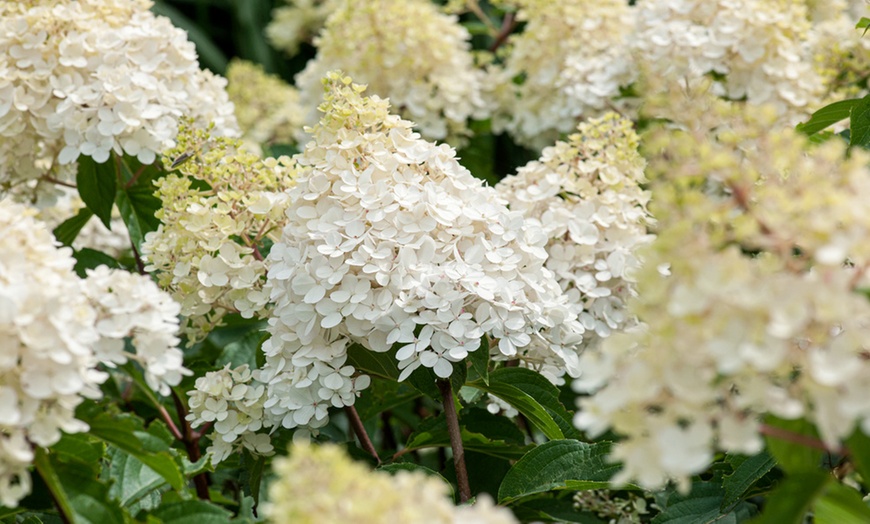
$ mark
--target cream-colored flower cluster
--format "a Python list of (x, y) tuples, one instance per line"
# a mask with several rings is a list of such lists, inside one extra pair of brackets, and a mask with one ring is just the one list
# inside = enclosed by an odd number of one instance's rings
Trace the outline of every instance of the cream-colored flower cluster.
[(255, 148), (265, 144), (295, 144), (303, 132), (304, 113), (299, 101), (299, 92), (276, 76), (266, 74), (260, 65), (241, 60), (232, 60), (227, 68), (228, 94), (235, 107), (235, 114), (242, 132), (242, 139), (246, 144)]
[(266, 35), (273, 46), (292, 56), (298, 52), (301, 43), (311, 43), (314, 37), (322, 27), (328, 16), (335, 10), (342, 0), (285, 0), (289, 5), (276, 8), (272, 13), (272, 20), (266, 28)]
[(506, 130), (520, 143), (539, 149), (554, 142), (560, 133), (570, 133), (581, 119), (599, 115), (612, 108), (627, 108), (626, 100), (618, 100), (620, 89), (634, 82), (637, 67), (633, 63), (628, 42), (634, 23), (634, 10), (625, 0), (518, 0), (518, 19), (526, 23), (522, 32), (509, 38), (510, 45), (503, 66), (491, 69), (487, 87), (496, 100), (498, 109), (493, 118), (493, 126), (496, 131)]
[(718, 100), (688, 97), (681, 110), (694, 125), (683, 130), (659, 129), (648, 137), (653, 196), (652, 211), (661, 225), (638, 278), (638, 298), (630, 302), (629, 311), (646, 324), (604, 340), (599, 351), (586, 352), (581, 359), (583, 374), (574, 387), (593, 394), (581, 400), (575, 423), (593, 437), (610, 428), (626, 438), (614, 446), (613, 457), (626, 465), (615, 481), (634, 480), (651, 489), (673, 479), (687, 490), (690, 476), (706, 469), (718, 449), (752, 455), (761, 449), (764, 417), (804, 418), (816, 426), (824, 443), (834, 450), (857, 426), (870, 434), (870, 302), (857, 292), (870, 264), (870, 175), (868, 155), (856, 150), (845, 159), (845, 146), (837, 140), (813, 147), (791, 128), (775, 128), (776, 109), (760, 110)]
[(413, 121), (421, 134), (428, 139), (460, 140), (469, 133), (467, 123), (468, 118), (483, 119), (489, 114), (482, 95), (483, 73), (474, 67), (467, 30), (457, 23), (457, 17), (440, 13), (437, 7), (428, 0), (373, 0), (364, 2), (342, 0), (328, 19), (323, 30), (315, 40), (317, 55), (296, 78), (302, 105), (309, 110), (306, 123), (313, 125), (320, 119), (316, 108), (323, 99), (322, 77), (330, 70), (342, 69), (359, 81), (367, 83), (372, 93), (388, 99), (403, 117)]
[[(111, 366), (131, 358), (142, 365), (151, 386), (162, 392), (179, 383), (182, 374), (190, 374), (182, 367), (180, 351), (174, 347), (178, 307), (147, 278), (101, 267), (91, 272), (86, 280), (79, 279), (73, 271), (75, 263), (71, 248), (59, 248), (45, 225), (33, 218), (34, 211), (5, 199), (0, 202), (0, 505), (14, 508), (31, 487), (28, 468), (34, 457), (33, 446), (49, 447), (60, 439), (61, 431), (71, 433), (86, 431), (88, 425), (75, 418), (75, 410), (84, 398), (99, 398), (99, 385), (109, 376), (96, 367), (101, 363)], [(123, 352), (123, 340), (131, 336), (136, 354)]]
[(568, 372), (577, 375), (577, 357), (572, 345), (580, 342), (582, 331), (552, 273), (545, 268), (547, 235), (516, 211), (509, 211), (493, 189), (485, 186), (457, 162), (453, 148), (424, 141), (410, 129), (413, 124), (389, 113), (389, 104), (379, 97), (362, 97), (365, 87), (350, 83), (350, 79), (334, 72), (327, 75), (323, 120), (313, 129), (314, 139), (297, 158), (300, 168), (283, 236), (270, 252), (269, 284), (275, 307), (269, 322), (271, 337), (262, 345), (267, 360), (259, 378), (268, 385), (267, 415), (285, 427), (319, 428), (328, 422), (327, 408), (352, 405), (360, 390), (370, 384), (368, 376), (358, 376), (346, 359), (349, 344), (359, 344), (369, 351), (386, 352), (395, 347), (401, 381), (421, 366), (433, 369), (438, 377), (447, 378), (472, 352), (480, 350), (483, 335), (498, 341), (490, 349), (495, 360), (537, 358), (545, 351), (559, 356)]
[(744, 99), (752, 105), (770, 104), (776, 108), (784, 122), (793, 125), (814, 110), (822, 94), (823, 82), (813, 66), (811, 47), (811, 30), (806, 3), (801, 0), (666, 0), (638, 2), (637, 24), (632, 41), (637, 60), (650, 76), (683, 79), (691, 83), (705, 75), (717, 75), (718, 94), (733, 100)]
[[(597, 345), (601, 339), (636, 322), (625, 313), (625, 301), (635, 293), (633, 276), (640, 264), (636, 250), (652, 241), (646, 227), (652, 220), (646, 209), (650, 194), (639, 186), (645, 181), (645, 161), (638, 152), (639, 140), (631, 122), (611, 112), (602, 117), (579, 124), (576, 134), (545, 149), (541, 158), (519, 169), (517, 175), (506, 177), (495, 187), (513, 211), (521, 211), (525, 217), (539, 222), (548, 238), (546, 267), (554, 273), (585, 330), (584, 343), (578, 350)], [(540, 369), (547, 377), (560, 377), (565, 374), (564, 363), (550, 352), (540, 356)]]
[(270, 455), (273, 451), (270, 435), (256, 432), (264, 427), (263, 406), (265, 399), (265, 387), (253, 378), (251, 371), (246, 364), (233, 369), (227, 364), (223, 369), (207, 373), (196, 380), (195, 389), (188, 393), (190, 412), (186, 419), (195, 427), (212, 422), (219, 437), (214, 440), (207, 450), (211, 455), (211, 463), (216, 465), (224, 460), (233, 452), (244, 448), (257, 455)]
[(187, 319), (185, 331), (191, 344), (204, 337), (229, 312), (237, 312), (246, 318), (263, 315), (269, 301), (268, 294), (262, 291), (267, 270), (262, 251), (268, 243), (278, 239), (289, 199), (284, 191), (293, 184), (294, 161), (287, 157), (261, 159), (257, 156), (239, 149), (240, 142), (233, 139), (211, 136), (208, 131), (194, 128), (189, 122), (181, 127), (176, 148), (166, 153), (167, 163), (173, 159), (179, 164), (177, 173), (171, 173), (156, 182), (158, 195), (164, 204), (156, 215), (162, 222), (157, 230), (146, 235), (141, 251), (148, 264), (146, 271), (156, 272), (159, 284), (181, 304), (181, 312)]
[(0, 191), (28, 192), (35, 179), (51, 174), (61, 178), (69, 175), (68, 165), (84, 154), (102, 163), (112, 151), (134, 155), (144, 163), (151, 163), (162, 149), (172, 145), (180, 115), (188, 115), (202, 124), (215, 123), (220, 133), (236, 133), (236, 124), (223, 79), (199, 68), (195, 50), (185, 32), (172, 26), (168, 19), (151, 14), (148, 0), (43, 0), (0, 3)]
[(474, 505), (455, 506), (450, 499), (448, 485), (438, 477), (415, 471), (398, 471), (392, 475), (386, 472), (372, 471), (362, 464), (352, 461), (340, 447), (333, 445), (296, 444), (291, 448), (289, 457), (276, 459), (273, 464), (277, 479), (269, 486), (269, 501), (264, 511), (269, 522), (276, 524), (302, 524), (326, 522), (363, 522), (371, 524), (391, 524), (396, 523), (419, 524), (510, 524), (518, 522), (508, 509), (495, 506), (487, 495), (479, 496)]

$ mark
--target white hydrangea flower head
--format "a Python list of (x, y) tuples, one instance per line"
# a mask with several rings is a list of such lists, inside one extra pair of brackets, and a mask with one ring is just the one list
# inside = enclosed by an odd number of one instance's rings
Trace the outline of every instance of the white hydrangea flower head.
[(315, 35), (319, 32), (327, 18), (340, 4), (342, 0), (285, 0), (288, 5), (275, 8), (272, 12), (272, 19), (265, 30), (267, 38), (274, 47), (283, 51), (292, 56), (298, 52), (301, 43), (310, 43)]
[(27, 469), (34, 457), (32, 445), (48, 447), (60, 439), (62, 431), (73, 433), (87, 430), (87, 425), (75, 418), (74, 411), (84, 398), (100, 397), (98, 386), (107, 376), (95, 369), (97, 362), (92, 348), (101, 338), (95, 326), (96, 313), (81, 290), (81, 281), (73, 271), (75, 261), (69, 248), (57, 248), (49, 230), (32, 216), (34, 211), (6, 200), (0, 200), (0, 505), (14, 508), (20, 499), (30, 491), (31, 483)]
[(319, 522), (365, 522), (371, 524), (391, 524), (396, 523), (423, 524), (514, 524), (518, 522), (509, 509), (497, 506), (485, 494), (478, 497), (474, 505), (455, 507), (451, 500), (448, 485), (438, 477), (415, 471), (397, 471), (394, 475), (381, 471), (372, 471), (362, 464), (352, 461), (340, 447), (333, 445), (296, 444), (291, 448), (289, 457), (276, 458), (272, 464), (278, 479), (269, 486), (269, 502), (263, 506), (266, 517), (273, 524), (305, 524)]
[(496, 100), (498, 108), (492, 119), (495, 131), (506, 130), (520, 143), (539, 150), (555, 141), (561, 133), (568, 133), (574, 130), (579, 120), (600, 115), (611, 109), (630, 110), (628, 99), (619, 99), (620, 89), (634, 82), (636, 73), (628, 42), (634, 23), (635, 9), (622, 0), (520, 0), (509, 3), (519, 5), (518, 20), (526, 22), (524, 31), (511, 37), (503, 67), (492, 68), (486, 81), (491, 94)]
[(806, 3), (801, 0), (672, 0), (672, 1), (638, 1), (637, 23), (632, 42), (637, 61), (645, 67), (650, 77), (667, 77), (691, 82), (707, 74), (722, 75), (715, 85), (719, 94), (733, 100), (743, 99), (755, 106), (767, 104), (774, 106), (784, 122), (792, 126), (814, 110), (822, 95), (823, 83), (814, 68), (812, 58), (810, 25)]
[(246, 364), (232, 369), (228, 363), (223, 369), (208, 373), (196, 380), (195, 389), (188, 393), (190, 410), (187, 419), (193, 427), (213, 422), (217, 436), (207, 450), (211, 457), (211, 461), (215, 465), (226, 459), (232, 453), (245, 448), (257, 455), (272, 455), (273, 449), (269, 434), (257, 433), (264, 426), (263, 406), (265, 399), (265, 386), (253, 378), (251, 371)]
[(227, 81), (199, 68), (193, 43), (189, 42), (185, 32), (172, 26), (169, 20), (149, 12), (150, 0), (41, 0), (25, 2), (2, 2), (0, 10), (0, 190), (28, 193), (35, 180), (47, 175), (69, 176), (69, 165), (83, 154), (103, 163), (112, 151), (136, 156), (143, 163), (152, 163), (159, 152), (173, 144), (180, 116), (187, 115), (203, 125), (213, 122), (222, 134), (238, 133), (232, 107), (224, 89)]
[(603, 340), (599, 350), (585, 352), (581, 358), (583, 373), (574, 388), (592, 395), (582, 398), (574, 423), (592, 437), (610, 429), (626, 437), (614, 446), (613, 458), (626, 465), (615, 482), (635, 481), (652, 490), (672, 479), (688, 490), (691, 476), (707, 469), (717, 450), (754, 455), (763, 448), (763, 417), (804, 418), (816, 426), (823, 442), (833, 450), (858, 427), (870, 435), (870, 364), (866, 359), (870, 337), (870, 302), (855, 290), (865, 287), (870, 254), (865, 242), (870, 232), (870, 173), (867, 154), (856, 150), (845, 159), (845, 145), (835, 140), (810, 148), (806, 138), (789, 128), (775, 128), (776, 112), (715, 100), (696, 100), (682, 108), (696, 127), (679, 130), (659, 129), (648, 136), (653, 198), (651, 208), (659, 223), (658, 237), (644, 253), (644, 264), (638, 275), (637, 297), (629, 302), (629, 311), (645, 324)]
[[(97, 359), (109, 366), (135, 361), (143, 368), (145, 380), (149, 387), (165, 396), (170, 395), (170, 386), (178, 385), (183, 377), (193, 373), (183, 366), (183, 354), (177, 346), (180, 340), (176, 335), (179, 329), (179, 318), (180, 306), (148, 277), (121, 270), (112, 270), (105, 266), (87, 271), (87, 277), (84, 281), (84, 290), (97, 312), (96, 327), (102, 341), (95, 347)], [(127, 336), (131, 338), (135, 353), (126, 352), (124, 341)]]
[(141, 250), (148, 272), (156, 272), (159, 285), (170, 293), (181, 305), (181, 313), (187, 318), (184, 330), (190, 344), (205, 337), (227, 313), (239, 313), (246, 318), (265, 316), (269, 306), (269, 296), (262, 290), (266, 280), (267, 264), (261, 250), (267, 241), (278, 241), (285, 218), (284, 211), (290, 203), (285, 190), (293, 185), (294, 161), (286, 156), (264, 159), (242, 150), (240, 141), (222, 137), (212, 137), (208, 131), (194, 128), (189, 122), (182, 125), (176, 148), (166, 153), (167, 162), (188, 155), (177, 171), (156, 181), (157, 193), (164, 205), (156, 214), (162, 223), (156, 231), (147, 234)]
[(539, 227), (525, 221), (520, 212), (509, 211), (496, 193), (459, 164), (451, 147), (427, 142), (411, 130), (413, 124), (389, 113), (389, 104), (378, 96), (362, 97), (363, 87), (335, 72), (327, 74), (323, 120), (313, 129), (314, 139), (297, 158), (300, 167), (281, 241), (272, 247), (268, 277), (274, 309), (268, 325), (271, 336), (262, 346), (267, 361), (258, 378), (268, 384), (266, 410), (275, 423), (287, 427), (321, 428), (328, 420), (327, 408), (349, 406), (370, 381), (347, 363), (347, 347), (357, 343), (367, 351), (386, 352), (395, 347), (401, 381), (421, 366), (433, 369), (438, 377), (445, 378), (472, 352), (480, 349), (482, 336), (492, 337), (492, 357), (498, 360), (518, 359), (540, 365), (541, 355), (558, 355), (564, 368), (575, 377), (579, 371), (573, 346), (580, 342), (582, 331), (552, 273), (544, 267), (547, 237)]
[(303, 131), (304, 112), (299, 102), (299, 94), (295, 87), (288, 85), (279, 78), (265, 73), (261, 65), (234, 58), (227, 67), (228, 94), (235, 107), (235, 114), (242, 132), (242, 139), (247, 147), (255, 150), (264, 144), (294, 144)]
[[(71, 246), (76, 250), (87, 248), (97, 250), (116, 258), (130, 252), (131, 246), (128, 230), (119, 212), (115, 206), (111, 218), (111, 231), (96, 217), (91, 217), (78, 234)], [(75, 189), (60, 186), (55, 200), (49, 207), (39, 208), (37, 217), (44, 222), (50, 229), (54, 229), (66, 220), (76, 215), (85, 206)]]
[(313, 125), (320, 119), (316, 108), (323, 99), (322, 77), (330, 70), (342, 69), (357, 80), (368, 84), (371, 93), (390, 99), (392, 105), (406, 118), (414, 121), (419, 132), (428, 139), (447, 139), (458, 142), (469, 133), (467, 122), (468, 118), (482, 119), (488, 116), (487, 105), (482, 96), (483, 72), (475, 68), (467, 30), (457, 22), (457, 17), (440, 13), (437, 7), (428, 0), (373, 0), (364, 2), (342, 0), (327, 20), (323, 30), (315, 40), (317, 55), (296, 78), (302, 106), (309, 109), (306, 124)]
[[(595, 346), (603, 338), (634, 324), (637, 320), (627, 316), (624, 301), (635, 295), (634, 274), (641, 264), (636, 251), (653, 240), (646, 230), (652, 220), (646, 208), (651, 194), (639, 185), (645, 182), (644, 170), (646, 163), (638, 151), (639, 139), (630, 121), (611, 112), (602, 117), (580, 124), (576, 134), (545, 149), (541, 158), (518, 169), (517, 174), (504, 179), (495, 187), (513, 211), (520, 211), (529, 219), (539, 222), (549, 240), (546, 247), (549, 256), (546, 265), (556, 276), (572, 307), (585, 329), (584, 342), (577, 350)], [(564, 366), (555, 355), (543, 359), (553, 380), (565, 374)]]

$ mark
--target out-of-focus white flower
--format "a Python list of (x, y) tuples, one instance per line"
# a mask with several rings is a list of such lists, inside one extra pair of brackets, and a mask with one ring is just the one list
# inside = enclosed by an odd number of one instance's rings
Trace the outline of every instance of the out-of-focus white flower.
[(391, 104), (406, 118), (413, 121), (422, 135), (429, 139), (459, 140), (468, 133), (467, 120), (471, 118), (483, 119), (489, 114), (481, 93), (483, 73), (474, 67), (467, 30), (458, 23), (455, 16), (442, 14), (429, 0), (372, 0), (364, 2), (353, 0), (341, 0), (327, 21), (323, 30), (315, 40), (317, 55), (296, 78), (302, 106), (308, 109), (307, 124), (313, 125), (320, 119), (316, 108), (323, 99), (322, 78), (329, 70), (342, 69), (359, 81), (367, 84), (371, 93), (390, 99)]
[(347, 360), (347, 346), (358, 343), (368, 351), (385, 352), (395, 347), (401, 381), (422, 365), (431, 369), (443, 379), (472, 352), (481, 350), (480, 339), (486, 335), (497, 341), (490, 347), (495, 360), (536, 358), (543, 352), (553, 352), (563, 357), (562, 366), (575, 376), (579, 372), (572, 346), (580, 341), (581, 329), (551, 272), (544, 267), (547, 237), (539, 227), (526, 222), (520, 213), (509, 211), (499, 197), (458, 163), (452, 148), (424, 141), (411, 131), (411, 123), (389, 114), (386, 100), (362, 97), (364, 88), (335, 72), (325, 79), (326, 95), (321, 123), (313, 129), (314, 139), (296, 159), (300, 167), (281, 241), (274, 245), (269, 256), (268, 286), (275, 305), (269, 322), (271, 337), (262, 345), (267, 361), (257, 378), (268, 385), (265, 409), (274, 426), (317, 428), (327, 423), (327, 408), (349, 406), (369, 383), (368, 376), (358, 376)]
[(214, 123), (219, 133), (235, 134), (237, 130), (232, 106), (224, 90), (227, 81), (199, 68), (193, 43), (189, 42), (185, 32), (172, 26), (169, 20), (150, 13), (148, 0), (43, 0), (26, 2), (3, 2), (0, 6), (0, 192), (31, 193), (34, 182), (51, 173), (58, 179), (70, 176), (69, 165), (81, 155), (90, 156), (103, 163), (112, 151), (136, 156), (143, 163), (152, 163), (159, 152), (173, 144), (180, 116), (187, 115), (203, 125)]
[(394, 475), (379, 471), (371, 471), (361, 464), (352, 461), (342, 449), (334, 445), (297, 444), (292, 446), (289, 457), (276, 458), (273, 463), (277, 479), (270, 485), (268, 502), (264, 511), (269, 521), (274, 524), (304, 524), (318, 522), (365, 522), (371, 524), (405, 523), (410, 524), (510, 524), (518, 522), (509, 509), (496, 506), (487, 495), (478, 496), (474, 505), (454, 506), (449, 497), (448, 485), (441, 478), (416, 471), (397, 471)]
[[(639, 139), (630, 121), (611, 113), (580, 125), (576, 134), (545, 149), (541, 158), (519, 169), (517, 175), (506, 177), (495, 187), (513, 211), (520, 211), (529, 219), (538, 221), (549, 239), (546, 247), (549, 257), (545, 266), (555, 274), (585, 330), (584, 343), (577, 350), (593, 347), (603, 338), (637, 322), (625, 312), (625, 301), (635, 294), (634, 274), (640, 264), (636, 251), (653, 240), (646, 227), (652, 220), (645, 207), (651, 195), (639, 186), (645, 181), (644, 172), (645, 162), (638, 151)], [(553, 352), (539, 354), (537, 368), (551, 379), (558, 381), (565, 373), (563, 359)]]
[(526, 23), (523, 32), (510, 38), (504, 66), (491, 68), (486, 87), (496, 100), (498, 108), (492, 120), (495, 131), (506, 130), (520, 143), (539, 149), (555, 141), (559, 134), (572, 131), (581, 119), (599, 115), (612, 108), (628, 109), (627, 100), (619, 100), (620, 88), (633, 83), (637, 71), (629, 51), (628, 39), (631, 35), (635, 9), (622, 0), (520, 0), (510, 3), (519, 5), (518, 19)]
[(285, 0), (289, 5), (275, 8), (272, 12), (272, 19), (266, 29), (266, 35), (273, 46), (291, 55), (297, 54), (300, 43), (310, 43), (314, 37), (320, 30), (330, 13), (336, 9), (342, 0)]

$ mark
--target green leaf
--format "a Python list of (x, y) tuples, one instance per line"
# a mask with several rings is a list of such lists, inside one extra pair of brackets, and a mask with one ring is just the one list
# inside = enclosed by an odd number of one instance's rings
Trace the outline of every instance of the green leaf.
[(137, 250), (140, 250), (146, 234), (157, 229), (160, 221), (153, 215), (162, 205), (159, 199), (139, 188), (119, 190), (116, 196), (116, 201), (122, 218), (129, 232), (131, 240), (134, 244)]
[(73, 256), (76, 261), (74, 269), (79, 276), (83, 278), (86, 276), (86, 270), (95, 268), (104, 265), (113, 268), (120, 268), (121, 266), (116, 259), (102, 252), (89, 248), (83, 248), (76, 251)]
[(468, 359), (471, 365), (471, 369), (485, 384), (489, 385), (489, 375), (490, 353), (488, 335), (481, 336), (481, 343), (479, 348), (469, 354)]
[(266, 457), (261, 456), (256, 458), (256, 460), (250, 470), (249, 481), (252, 497), (255, 505), (259, 504), (260, 496), (260, 490), (266, 463)]
[(865, 524), (870, 522), (870, 509), (864, 501), (858, 492), (842, 484), (836, 483), (828, 483), (827, 488), (823, 496), (817, 500), (813, 508), (815, 524)]
[(62, 244), (69, 247), (83, 228), (94, 214), (91, 210), (86, 207), (79, 210), (76, 215), (66, 220), (55, 228), (53, 232), (54, 237)]
[[(520, 446), (509, 443), (502, 440), (492, 439), (483, 434), (471, 431), (464, 426), (462, 418), (460, 416), (460, 429), (464, 448), (469, 451), (474, 451), (499, 458), (518, 459), (524, 456), (531, 446)], [(404, 450), (405, 453), (420, 449), (435, 447), (450, 447), (450, 441), (444, 414), (422, 421), (410, 436)]]
[(86, 205), (107, 227), (111, 229), (111, 216), (115, 197), (117, 181), (117, 174), (113, 155), (104, 163), (98, 164), (89, 156), (81, 155), (78, 159), (78, 169), (76, 177), (76, 183), (79, 194)]
[(108, 451), (109, 462), (107, 468), (108, 478), (114, 481), (109, 490), (109, 494), (112, 498), (117, 500), (133, 514), (141, 510), (152, 510), (160, 504), (160, 495), (158, 488), (167, 484), (164, 478), (132, 456), (114, 447), (110, 447)]
[(870, 94), (861, 99), (858, 104), (853, 107), (850, 114), (850, 146), (854, 146), (867, 147), (870, 143)]
[[(558, 401), (558, 390), (550, 384), (550, 390), (530, 374), (537, 375), (534, 371), (523, 368), (502, 368), (490, 374), (489, 385), (480, 380), (469, 383), (468, 385), (492, 394), (506, 402), (525, 415), (529, 422), (541, 431), (551, 440), (557, 440), (565, 438), (563, 427), (570, 432), (570, 414), (565, 420), (565, 410)], [(537, 397), (532, 396), (533, 392), (541, 395), (540, 400), (548, 405), (544, 407)]]
[(850, 117), (851, 110), (860, 102), (860, 99), (848, 99), (830, 104), (813, 113), (808, 121), (797, 125), (795, 129), (807, 135), (812, 135), (826, 128), (835, 123)]
[(169, 451), (169, 446), (158, 437), (144, 431), (141, 422), (131, 415), (112, 415), (103, 412), (82, 419), (90, 425), (90, 434), (128, 453), (163, 477), (173, 489), (180, 491), (184, 490), (186, 483), (180, 464)]
[[(813, 472), (817, 471), (823, 455), (822, 451), (802, 444), (783, 439), (770, 436), (765, 436), (767, 448), (776, 460), (778, 465), (787, 473), (800, 472)], [(767, 424), (798, 435), (818, 438), (818, 434), (813, 425), (803, 419), (791, 420), (780, 419), (769, 415), (766, 420)]]
[(398, 379), (399, 373), (395, 356), (395, 350), (391, 350), (383, 353), (370, 351), (358, 344), (353, 344), (348, 348), (347, 355), (348, 364), (352, 365), (357, 369), (375, 377), (379, 377), (395, 381)]
[(511, 367), (497, 370), (493, 374), (496, 380), (513, 385), (529, 395), (542, 405), (548, 414), (558, 425), (565, 438), (579, 438), (580, 434), (573, 424), (573, 413), (567, 410), (559, 399), (560, 393), (559, 389), (539, 373), (526, 368)]
[(870, 31), (870, 18), (864, 17), (862, 17), (856, 25), (856, 29), (864, 29), (864, 32), (862, 33), (862, 37), (866, 34), (869, 29)]
[(756, 507), (745, 502), (741, 502), (725, 511), (720, 510), (724, 494), (723, 488), (714, 482), (697, 482), (692, 485), (691, 491), (687, 494), (682, 494), (675, 492), (670, 493), (663, 505), (662, 512), (652, 520), (652, 524), (735, 524), (747, 521), (756, 513)]
[(200, 500), (192, 500), (168, 504), (164, 504), (150, 514), (164, 524), (229, 524), (231, 521), (231, 514), (227, 511), (211, 503)]
[(859, 427), (846, 441), (846, 445), (849, 451), (851, 460), (861, 477), (862, 482), (865, 488), (870, 488), (870, 437), (864, 434)]
[(722, 510), (738, 502), (750, 488), (776, 466), (776, 460), (764, 450), (762, 453), (749, 457), (730, 455), (726, 456), (726, 462), (730, 463), (734, 469), (732, 474), (725, 476), (722, 483), (725, 492), (722, 502)]
[(595, 489), (609, 487), (611, 478), (621, 466), (607, 461), (611, 444), (607, 442), (590, 444), (571, 439), (550, 441), (534, 448), (514, 464), (503, 480), (498, 493), (499, 504), (512, 502), (528, 496), (553, 490), (568, 489)]
[(762, 513), (759, 517), (753, 520), (751, 524), (800, 524), (804, 522), (807, 512), (819, 495), (823, 492), (826, 484), (834, 478), (828, 473), (821, 471), (789, 473), (776, 487), (768, 497)]
[(522, 522), (537, 521), (554, 521), (562, 523), (581, 524), (605, 524), (605, 522), (590, 512), (581, 512), (576, 510), (571, 499), (540, 498), (531, 500), (510, 507)]

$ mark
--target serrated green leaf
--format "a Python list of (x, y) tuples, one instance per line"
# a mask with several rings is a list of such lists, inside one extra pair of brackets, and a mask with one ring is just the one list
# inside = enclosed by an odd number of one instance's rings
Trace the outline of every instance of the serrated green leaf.
[(870, 522), (870, 507), (863, 501), (859, 492), (840, 483), (828, 483), (824, 495), (817, 500), (813, 507), (814, 519), (815, 524), (865, 524)]
[[(765, 436), (767, 448), (776, 460), (778, 465), (785, 471), (789, 473), (798, 472), (816, 472), (823, 456), (822, 451), (805, 445), (780, 438)], [(769, 416), (766, 421), (768, 425), (779, 428), (794, 434), (818, 438), (818, 434), (814, 426), (803, 419), (787, 420)]]
[(870, 95), (863, 97), (852, 109), (850, 113), (850, 146), (868, 147), (870, 144)]
[[(532, 376), (538, 374), (533, 371), (523, 368), (502, 368), (490, 374), (489, 385), (480, 380), (469, 383), (468, 385), (492, 394), (511, 405), (526, 417), (530, 423), (540, 430), (551, 440), (559, 440), (565, 438), (565, 434), (562, 428), (570, 432), (574, 431), (569, 418), (565, 420), (566, 412), (558, 399), (558, 390), (550, 384), (549, 388)], [(539, 394), (541, 400), (547, 404), (545, 408), (533, 394)]]
[(222, 508), (208, 502), (200, 500), (192, 500), (162, 505), (151, 513), (152, 516), (158, 519), (165, 524), (229, 524), (231, 521), (231, 514)]
[(168, 482), (173, 489), (180, 491), (184, 489), (186, 482), (179, 463), (169, 451), (169, 447), (157, 437), (146, 432), (142, 427), (141, 421), (130, 415), (118, 415), (112, 416), (106, 413), (99, 413), (82, 419), (90, 425), (90, 434), (128, 453), (159, 474)]
[(107, 227), (111, 229), (111, 216), (115, 198), (117, 182), (116, 164), (112, 155), (106, 163), (98, 164), (89, 156), (81, 155), (78, 159), (78, 169), (76, 177), (76, 185), (80, 196), (85, 204)]
[(158, 489), (166, 484), (165, 479), (133, 456), (110, 445), (107, 453), (109, 460), (107, 468), (107, 475), (113, 482), (109, 489), (109, 495), (134, 514), (141, 510), (151, 510), (158, 506), (161, 498)]
[(740, 457), (728, 454), (726, 461), (734, 467), (733, 473), (724, 477), (722, 484), (724, 491), (724, 496), (721, 509), (725, 509), (738, 502), (754, 484), (772, 470), (776, 463), (775, 459), (768, 452), (764, 451), (756, 455), (749, 457)]
[(94, 215), (91, 210), (86, 207), (79, 210), (76, 215), (64, 221), (53, 230), (53, 234), (57, 241), (66, 246), (70, 246), (83, 228)]
[(91, 437), (87, 433), (79, 434), (64, 434), (61, 439), (51, 447), (51, 453), (58, 457), (59, 460), (68, 461), (76, 460), (81, 461), (87, 464), (92, 464), (95, 469), (102, 458), (105, 451), (105, 446), (103, 442)]
[(619, 470), (620, 466), (607, 461), (611, 444), (607, 442), (590, 444), (571, 439), (550, 441), (534, 448), (514, 464), (503, 480), (498, 493), (499, 504), (513, 502), (525, 497), (553, 490), (568, 489), (569, 480), (577, 489), (594, 489), (607, 487), (612, 476)]
[(652, 524), (736, 524), (748, 521), (756, 512), (755, 507), (745, 502), (741, 502), (729, 508), (725, 511), (720, 510), (721, 504), (725, 492), (717, 483), (709, 482), (697, 482), (692, 485), (691, 491), (687, 494), (673, 492), (668, 495), (662, 512), (652, 520)]
[(800, 524), (804, 522), (807, 512), (820, 494), (824, 491), (826, 484), (834, 478), (824, 471), (807, 471), (788, 474), (776, 487), (768, 497), (761, 515), (752, 521), (752, 524)]
[(812, 114), (808, 121), (797, 125), (795, 129), (807, 135), (812, 135), (838, 122), (849, 118), (852, 110), (860, 101), (860, 99), (850, 99), (832, 103), (820, 109)]

